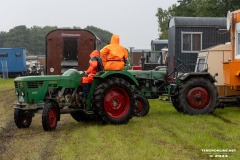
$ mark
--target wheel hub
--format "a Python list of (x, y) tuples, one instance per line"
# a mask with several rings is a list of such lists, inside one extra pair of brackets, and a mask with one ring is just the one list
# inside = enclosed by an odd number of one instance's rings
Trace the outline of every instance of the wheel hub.
[(142, 105), (141, 101), (137, 100), (136, 103), (137, 101), (137, 107), (136, 112), (138, 113), (142, 111), (143, 109), (143, 103)]
[(118, 109), (120, 106), (120, 100), (116, 97), (114, 97), (112, 101), (112, 104), (113, 108)]
[(210, 100), (210, 96), (208, 92), (204, 88), (200, 87), (198, 87), (190, 89), (187, 95), (187, 99), (190, 106), (195, 109), (202, 109), (204, 108), (209, 104)]
[(49, 113), (49, 123), (51, 127), (55, 126), (56, 120), (56, 110), (52, 108)]
[(128, 111), (130, 104), (130, 100), (128, 94), (125, 90), (120, 87), (115, 87), (111, 89), (106, 93), (104, 100), (104, 107), (106, 112), (111, 116), (115, 118), (119, 118), (126, 114), (127, 110)]

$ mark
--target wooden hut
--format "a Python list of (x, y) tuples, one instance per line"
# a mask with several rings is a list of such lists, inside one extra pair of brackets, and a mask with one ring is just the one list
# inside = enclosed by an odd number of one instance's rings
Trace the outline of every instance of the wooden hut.
[(89, 56), (92, 51), (96, 49), (99, 50), (100, 39), (90, 31), (82, 29), (58, 29), (50, 32), (46, 35), (46, 74), (51, 75), (57, 75), (61, 74), (68, 69), (73, 68), (80, 70), (85, 70), (88, 68), (89, 64)]

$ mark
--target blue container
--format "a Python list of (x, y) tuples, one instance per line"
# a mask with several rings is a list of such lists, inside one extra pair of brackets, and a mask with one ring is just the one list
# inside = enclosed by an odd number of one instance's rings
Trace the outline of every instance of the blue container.
[(23, 48), (0, 48), (0, 74), (4, 71), (8, 70), (8, 75), (12, 77), (12, 76), (14, 77), (20, 75), (25, 75), (27, 71), (26, 58), (26, 50)]

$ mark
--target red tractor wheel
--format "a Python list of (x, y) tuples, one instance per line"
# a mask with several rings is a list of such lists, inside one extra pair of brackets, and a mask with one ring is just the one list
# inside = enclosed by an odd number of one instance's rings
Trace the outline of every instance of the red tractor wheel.
[(110, 89), (109, 89), (107, 93), (105, 94), (104, 101), (104, 108), (107, 114), (113, 118), (120, 118), (124, 116), (129, 110), (130, 106), (130, 98), (127, 92), (123, 88), (119, 87), (114, 87)]
[(210, 96), (206, 89), (205, 89), (202, 87), (197, 87), (190, 89), (188, 92), (187, 96), (187, 100), (190, 106), (195, 109), (202, 109), (209, 104), (210, 100)]
[(144, 116), (148, 114), (150, 108), (148, 100), (143, 96), (139, 94), (137, 94), (136, 97), (137, 108), (134, 110), (135, 115), (138, 117)]
[(112, 78), (107, 80), (107, 82), (101, 83), (95, 90), (94, 97), (94, 103), (96, 112), (98, 116), (104, 123), (119, 124), (127, 123), (132, 117), (133, 113), (133, 109), (135, 105), (134, 97), (134, 93), (132, 89), (130, 84), (124, 80), (120, 78)]
[(15, 123), (18, 128), (29, 128), (32, 122), (32, 115), (26, 111), (16, 108), (14, 111), (14, 117)]
[(59, 114), (57, 108), (57, 106), (53, 103), (49, 102), (47, 103), (46, 103), (43, 109), (42, 118), (42, 125), (44, 130), (47, 131), (55, 130), (56, 128)]
[(182, 87), (179, 92), (179, 104), (181, 109), (184, 113), (191, 114), (204, 114), (213, 112), (217, 105), (218, 95), (218, 93), (216, 87), (210, 80), (200, 77), (201, 78), (197, 77), (187, 80), (187, 81)]

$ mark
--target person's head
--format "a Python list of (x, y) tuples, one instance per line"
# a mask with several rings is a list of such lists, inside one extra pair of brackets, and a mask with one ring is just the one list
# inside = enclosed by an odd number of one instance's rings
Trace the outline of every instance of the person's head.
[(90, 58), (95, 57), (99, 57), (99, 52), (96, 50), (95, 50), (90, 54)]
[(111, 42), (109, 43), (114, 44), (119, 44), (120, 43), (120, 39), (118, 35), (117, 34), (113, 34), (111, 38)]

